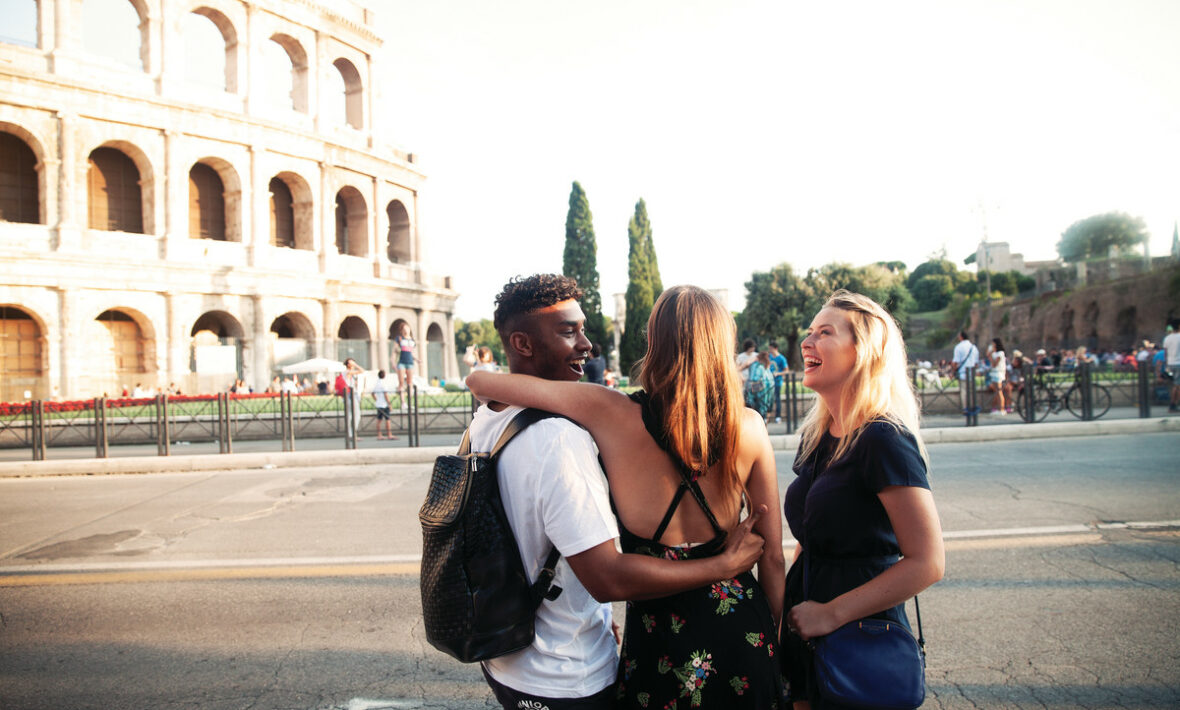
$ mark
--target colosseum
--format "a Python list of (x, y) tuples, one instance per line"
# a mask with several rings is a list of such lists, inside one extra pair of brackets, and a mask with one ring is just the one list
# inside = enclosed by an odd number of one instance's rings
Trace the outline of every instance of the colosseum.
[(392, 335), (408, 323), (418, 344), (418, 376), (445, 379), (458, 371), (453, 344), (454, 291), (449, 278), (430, 274), (423, 263), (418, 203), (424, 177), (412, 153), (392, 147), (378, 135), (380, 47), (371, 5), (353, 0), (27, 0), (6, 3), (0, 47), (0, 401), (89, 398), (139, 384), (146, 390), (173, 385), (185, 393), (222, 391), (238, 377), (260, 390), (282, 366), (315, 356), (336, 359), (351, 356), (367, 369), (388, 368)]

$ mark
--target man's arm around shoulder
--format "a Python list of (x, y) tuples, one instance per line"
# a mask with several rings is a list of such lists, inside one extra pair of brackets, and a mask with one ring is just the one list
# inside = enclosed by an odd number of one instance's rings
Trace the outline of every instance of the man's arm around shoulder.
[(619, 553), (613, 540), (602, 543), (585, 551), (567, 558), (569, 565), (582, 584), (598, 602), (604, 602), (658, 598), (695, 588), (720, 580), (731, 578), (750, 569), (762, 555), (764, 540), (752, 530), (759, 517), (767, 512), (764, 505), (741, 523), (729, 537), (725, 550), (720, 555), (696, 560), (676, 561), (661, 559), (645, 555)]

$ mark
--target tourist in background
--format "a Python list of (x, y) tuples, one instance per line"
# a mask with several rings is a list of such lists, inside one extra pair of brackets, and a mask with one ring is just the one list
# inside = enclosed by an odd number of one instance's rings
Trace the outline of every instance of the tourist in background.
[(413, 382), (413, 373), (415, 362), (415, 342), (412, 336), (409, 323), (403, 322), (395, 339), (397, 358), (395, 366), (397, 377), (398, 390), (401, 396), (401, 408), (405, 409), (407, 405), (407, 400), (412, 390)]
[(994, 338), (987, 348), (988, 360), (990, 365), (985, 380), (988, 391), (992, 392), (990, 407), (990, 414), (1002, 416), (1011, 410), (1005, 399), (1005, 392), (1008, 367), (1006, 353), (1002, 341), (998, 338)]

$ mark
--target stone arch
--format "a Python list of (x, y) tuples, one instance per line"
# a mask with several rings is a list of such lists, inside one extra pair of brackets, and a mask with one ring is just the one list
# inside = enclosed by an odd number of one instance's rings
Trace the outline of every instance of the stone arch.
[(370, 353), (371, 349), (371, 332), (367, 323), (361, 318), (357, 316), (347, 316), (342, 320), (337, 333), (337, 357), (341, 360), (351, 357), (361, 366), (368, 369), (372, 366)]
[(281, 50), (287, 61), (283, 68), (289, 74), (290, 82), (279, 82), (272, 75), (277, 87), (289, 89), (285, 92), (279, 91), (273, 95), (275, 99), (280, 99), (286, 94), (285, 105), (298, 112), (308, 113), (309, 103), (308, 75), (309, 71), (308, 56), (302, 44), (292, 36), (277, 32), (268, 39), (271, 44), (264, 45), (263, 54), (269, 58), (269, 63), (277, 65), (278, 54), (271, 49), (275, 44)]
[(442, 327), (436, 322), (431, 322), (427, 329), (426, 338), (426, 353), (427, 377), (431, 380), (437, 378), (441, 381), (445, 379), (445, 336)]
[(193, 164), (189, 174), (189, 237), (238, 242), (242, 241), (241, 216), (241, 183), (237, 172), (227, 160), (214, 157), (205, 157)]
[(271, 365), (273, 374), (281, 369), (281, 367), (306, 360), (310, 358), (315, 340), (315, 329), (310, 318), (297, 311), (288, 311), (273, 320), (270, 327)]
[(136, 310), (120, 306), (104, 310), (87, 323), (86, 334), (87, 349), (86, 368), (86, 378), (95, 389), (116, 396), (126, 387), (130, 392), (134, 386), (156, 387), (155, 380), (146, 381), (149, 375), (154, 378), (155, 346), (154, 329), (149, 318)]
[(12, 402), (26, 399), (25, 392), (32, 399), (42, 399), (47, 395), (46, 379), (48, 346), (45, 323), (37, 314), (23, 307), (5, 304), (0, 306), (0, 402)]
[(314, 250), (314, 227), (313, 194), (307, 181), (297, 173), (285, 171), (277, 174), (271, 179), (269, 189), (270, 229), (270, 244), (277, 246), (289, 246), (297, 249)]
[[(327, 100), (333, 102), (342, 102), (344, 123), (353, 128), (359, 130), (364, 128), (363, 112), (364, 96), (364, 88), (361, 76), (355, 65), (348, 59), (342, 57), (337, 59), (331, 64), (338, 72), (343, 84), (343, 93), (341, 97), (335, 90), (329, 93)], [(340, 115), (338, 111), (328, 115)]]
[[(118, 231), (144, 234), (149, 232), (145, 228), (150, 215), (143, 197), (143, 186), (147, 183), (140, 168), (140, 163), (125, 151), (121, 143), (106, 143), (90, 152), (88, 159), (87, 190), (89, 213), (88, 224), (90, 228), (108, 231)], [(140, 153), (141, 160), (146, 162), (146, 158)]]
[(337, 251), (341, 254), (363, 257), (368, 253), (368, 236), (367, 231), (368, 223), (367, 206), (363, 195), (356, 187), (346, 186), (337, 191), (335, 202), (335, 230)]
[(145, 72), (150, 72), (150, 10), (145, 0), (82, 0), (82, 20), (83, 46), (89, 52)]
[(405, 264), (412, 260), (411, 224), (408, 212), (401, 201), (396, 199), (389, 202), (386, 209), (388, 221), (387, 246), (387, 257), (391, 263)]
[[(191, 341), (191, 353), (190, 368), (193, 373), (199, 376), (212, 376), (205, 382), (217, 382), (226, 375), (238, 376), (242, 371), (244, 339), (244, 330), (237, 318), (227, 312), (219, 310), (211, 310), (203, 313), (196, 319), (190, 331)], [(197, 384), (198, 391), (212, 391), (221, 387)]]
[(27, 223), (43, 223), (40, 196), (40, 161), (34, 148), (18, 133), (8, 130), (5, 124), (0, 124), (0, 221)]
[[(202, 25), (192, 22), (194, 17), (204, 18), (213, 25), (220, 37), (220, 41), (216, 51), (211, 51), (213, 46), (206, 47), (203, 41), (194, 53), (190, 48), (186, 60), (186, 72), (190, 80), (194, 83), (230, 93), (238, 93), (238, 42), (237, 31), (232, 21), (220, 11), (207, 5), (201, 5), (193, 8), (185, 18), (182, 33), (187, 43), (193, 32)], [(194, 66), (194, 60), (204, 61)]]

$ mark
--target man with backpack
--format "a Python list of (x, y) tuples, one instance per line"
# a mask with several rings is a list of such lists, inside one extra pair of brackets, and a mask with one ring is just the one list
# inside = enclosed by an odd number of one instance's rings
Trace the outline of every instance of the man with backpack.
[[(562, 417), (548, 417), (527, 426), (504, 447), (497, 462), (501, 498), (530, 582), (535, 580), (554, 546), (560, 554), (553, 583), (562, 589), (555, 599), (546, 599), (536, 610), (534, 643), (520, 651), (483, 661), (484, 675), (503, 708), (602, 709), (612, 707), (618, 658), (609, 601), (662, 596), (694, 588), (750, 568), (761, 553), (762, 541), (745, 522), (732, 537), (726, 552), (714, 558), (678, 562), (619, 552), (615, 542), (618, 532), (594, 441), (586, 431)], [(592, 346), (584, 333), (584, 315), (577, 301), (583, 295), (573, 279), (556, 275), (537, 275), (509, 282), (498, 296), (494, 320), (512, 372), (556, 380), (578, 381)], [(491, 451), (504, 430), (522, 409), (489, 402), (477, 411), (469, 430), (472, 451)]]

